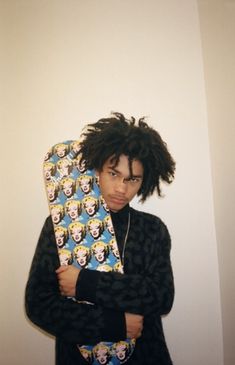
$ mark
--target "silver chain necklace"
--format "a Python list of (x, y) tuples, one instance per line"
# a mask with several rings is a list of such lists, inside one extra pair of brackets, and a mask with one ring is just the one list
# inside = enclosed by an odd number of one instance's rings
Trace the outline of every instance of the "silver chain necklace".
[(130, 227), (130, 210), (128, 213), (128, 217), (127, 228), (124, 241), (123, 246), (121, 261), (123, 267), (124, 269), (124, 259), (125, 251), (126, 243), (128, 238)]

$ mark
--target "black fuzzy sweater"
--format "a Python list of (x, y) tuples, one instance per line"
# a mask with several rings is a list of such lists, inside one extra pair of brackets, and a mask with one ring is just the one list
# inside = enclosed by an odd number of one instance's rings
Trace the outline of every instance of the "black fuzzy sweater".
[(153, 215), (135, 210), (128, 206), (118, 213), (112, 213), (112, 218), (120, 253), (121, 252), (126, 231), (128, 210), (131, 215), (131, 225), (124, 254), (124, 274), (113, 272), (102, 272), (85, 269), (81, 270), (77, 284), (77, 291), (76, 298), (81, 301), (89, 301), (95, 305), (81, 304), (60, 295), (57, 278), (55, 270), (60, 266), (51, 218), (48, 217), (43, 227), (34, 256), (26, 288), (25, 302), (26, 312), (31, 321), (44, 330), (56, 337), (56, 365), (84, 365), (88, 364), (80, 354), (75, 344), (95, 344), (102, 341), (116, 342), (126, 338), (125, 312), (140, 314), (144, 316), (144, 326), (142, 335), (136, 342), (136, 347), (133, 355), (126, 365), (172, 365), (163, 332), (161, 317), (169, 312), (172, 306), (174, 294), (174, 287), (170, 256), (171, 241), (167, 228), (161, 220)]

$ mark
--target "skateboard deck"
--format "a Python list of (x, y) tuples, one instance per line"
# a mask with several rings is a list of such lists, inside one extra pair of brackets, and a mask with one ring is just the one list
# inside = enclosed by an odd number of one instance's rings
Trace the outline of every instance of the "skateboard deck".
[[(98, 181), (94, 170), (86, 169), (85, 165), (79, 153), (79, 141), (66, 141), (53, 146), (46, 154), (43, 167), (46, 192), (53, 224), (58, 252), (61, 265), (74, 265), (80, 269), (85, 268), (93, 270), (106, 271), (114, 271), (123, 273), (123, 268), (120, 258), (111, 216), (106, 203), (101, 194)], [(126, 362), (130, 357), (134, 349), (135, 340), (131, 339), (115, 343), (109, 342), (102, 342), (95, 345), (83, 344), (77, 346), (82, 355), (88, 364), (99, 365), (118, 365)], [(87, 305), (92, 305), (92, 303), (87, 303)]]

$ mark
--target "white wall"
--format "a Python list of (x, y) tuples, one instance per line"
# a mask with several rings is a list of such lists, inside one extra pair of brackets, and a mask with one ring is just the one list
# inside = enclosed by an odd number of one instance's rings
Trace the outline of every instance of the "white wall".
[(235, 331), (235, 292), (234, 288), (235, 278), (235, 269), (234, 265), (235, 257), (234, 245), (235, 237), (234, 212), (235, 202), (235, 155), (234, 151), (235, 129), (235, 113), (234, 106), (235, 84), (235, 1), (217, 0), (199, 0), (199, 11), (201, 23), (201, 28), (207, 101), (210, 143), (215, 210), (216, 233), (218, 245), (222, 308), (224, 351), (224, 365), (231, 365), (235, 364), (235, 349), (234, 345)]
[(40, 229), (48, 212), (42, 179), (41, 166), (45, 151), (56, 142), (70, 138), (77, 138), (83, 125), (89, 120), (93, 122), (113, 110), (138, 117), (148, 114), (150, 123), (159, 130), (177, 161), (177, 173), (175, 183), (165, 189), (166, 197), (160, 200), (154, 197), (143, 208), (160, 216), (167, 224), (172, 236), (173, 245), (172, 256), (176, 288), (175, 304), (171, 313), (164, 321), (166, 337), (175, 365), (223, 365), (221, 315), (217, 255), (213, 210), (211, 173), (209, 153), (206, 106), (198, 14), (196, 0), (128, 1), (102, 0), (98, 1), (58, 0), (9, 0), (0, 3), (2, 45), (1, 96), (3, 103), (1, 108), (2, 150), (1, 156), (4, 176), (1, 180), (2, 223), (1, 250), (4, 258), (1, 268), (2, 287), (1, 304), (1, 341), (0, 362), (5, 365), (42, 364), (52, 364), (54, 341), (35, 329), (25, 318), (23, 306), (24, 289), (30, 264)]

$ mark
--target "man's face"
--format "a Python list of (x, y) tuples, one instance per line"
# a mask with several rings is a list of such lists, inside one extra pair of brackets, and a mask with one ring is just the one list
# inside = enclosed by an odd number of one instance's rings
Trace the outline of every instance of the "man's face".
[(121, 155), (118, 164), (114, 167), (110, 157), (104, 164), (102, 170), (98, 172), (100, 189), (103, 196), (110, 210), (116, 212), (120, 210), (127, 204), (132, 200), (139, 190), (141, 186), (143, 179), (143, 167), (142, 163), (138, 160), (132, 160), (132, 170), (133, 176), (130, 175), (129, 164), (127, 155)]

